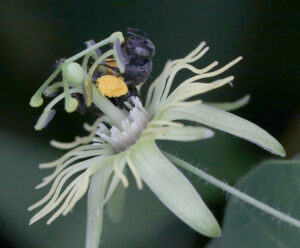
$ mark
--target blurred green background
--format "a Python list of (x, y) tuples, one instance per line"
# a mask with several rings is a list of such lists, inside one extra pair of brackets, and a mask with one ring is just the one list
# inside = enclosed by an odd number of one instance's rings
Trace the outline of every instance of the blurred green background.
[[(47, 128), (40, 132), (34, 131), (33, 127), (42, 109), (31, 109), (28, 104), (31, 96), (49, 74), (53, 63), (57, 58), (71, 56), (84, 48), (83, 42), (92, 38), (98, 42), (115, 31), (125, 31), (127, 27), (136, 27), (145, 31), (156, 46), (156, 53), (153, 72), (149, 82), (156, 77), (167, 60), (183, 57), (201, 41), (206, 41), (211, 49), (207, 55), (195, 65), (200, 67), (217, 59), (222, 65), (242, 54), (244, 60), (229, 71), (228, 75), (235, 74), (234, 88), (226, 87), (205, 95), (204, 100), (219, 101), (235, 100), (248, 93), (252, 95), (250, 104), (235, 113), (254, 122), (265, 129), (281, 141), (287, 151), (288, 158), (299, 152), (300, 136), (300, 112), (299, 27), (299, 6), (296, 1), (228, 0), (144, 1), (140, 0), (96, 1), (35, 1), (31, 0), (5, 1), (1, 0), (0, 5), (1, 78), (0, 103), (0, 156), (1, 160), (0, 173), (0, 246), (8, 248), (13, 247), (51, 248), (72, 247), (83, 247), (85, 231), (86, 198), (82, 199), (68, 216), (60, 218), (50, 226), (45, 226), (45, 219), (32, 226), (28, 226), (29, 217), (33, 214), (26, 211), (27, 207), (42, 197), (48, 189), (37, 191), (33, 189), (48, 172), (38, 170), (38, 163), (54, 160), (62, 153), (48, 146), (49, 140), (53, 138), (66, 141), (72, 140), (75, 135), (84, 134), (81, 125), (86, 120), (92, 120), (91, 116), (81, 117), (78, 113), (66, 114), (61, 105), (55, 118)], [(189, 228), (165, 208), (148, 189), (139, 192), (133, 183), (128, 191), (123, 221), (115, 226), (105, 217), (102, 247), (158, 247), (204, 247), (208, 240)], [(223, 133), (218, 133), (214, 139), (186, 144), (161, 142), (160, 146), (203, 168), (219, 178), (232, 183), (260, 161), (271, 157), (268, 153), (244, 141)], [(188, 175), (221, 222), (226, 199), (226, 195), (218, 190)], [(183, 73), (178, 77), (177, 82), (190, 74)]]

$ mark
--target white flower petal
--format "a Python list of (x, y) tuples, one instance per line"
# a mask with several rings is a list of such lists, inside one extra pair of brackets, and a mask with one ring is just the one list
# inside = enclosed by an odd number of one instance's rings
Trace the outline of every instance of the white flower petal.
[(102, 169), (93, 176), (89, 187), (88, 196), (87, 211), (88, 209), (87, 216), (87, 222), (86, 239), (85, 248), (97, 248), (99, 247), (103, 221), (103, 209), (104, 205), (103, 205), (107, 184), (109, 180), (112, 171), (112, 167), (107, 167)]
[(247, 95), (242, 98), (234, 102), (216, 103), (209, 102), (205, 102), (205, 104), (213, 107), (221, 109), (227, 111), (233, 111), (240, 108), (244, 106), (248, 103), (250, 99), (250, 95)]
[(220, 236), (220, 228), (216, 220), (201, 198), (192, 185), (182, 173), (165, 157), (163, 155), (156, 146), (154, 142), (145, 142), (137, 144), (131, 149), (131, 157), (134, 164), (141, 177), (162, 202), (182, 220), (197, 231), (205, 235), (212, 237)]
[(215, 134), (211, 130), (204, 127), (202, 127), (182, 126), (184, 127), (167, 127), (157, 128), (159, 133), (155, 135), (155, 139), (160, 140), (165, 140), (186, 141), (192, 141), (209, 138), (213, 136)]
[[(119, 222), (122, 216), (123, 208), (125, 197), (125, 189), (124, 185), (120, 183), (120, 175), (118, 175), (115, 170), (115, 172), (112, 178), (108, 189), (104, 200), (104, 204), (108, 203), (107, 204), (108, 215), (109, 215), (112, 221), (116, 223)], [(126, 162), (125, 158), (122, 157), (116, 161), (116, 166), (118, 166), (119, 173), (120, 173), (124, 176), (125, 176), (124, 167), (125, 169)]]
[(247, 140), (259, 146), (276, 155), (285, 156), (285, 152), (283, 147), (277, 140), (264, 130), (256, 125), (244, 119), (232, 114), (216, 108), (203, 104), (200, 104), (187, 108), (179, 106), (175, 106), (171, 107), (164, 112), (160, 118), (160, 119), (168, 121), (179, 120), (185, 120), (194, 121), (226, 132)]

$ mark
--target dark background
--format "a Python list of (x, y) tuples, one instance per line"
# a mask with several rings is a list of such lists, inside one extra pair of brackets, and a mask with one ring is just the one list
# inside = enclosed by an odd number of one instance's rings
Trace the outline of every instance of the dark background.
[[(83, 247), (85, 231), (85, 198), (76, 206), (72, 214), (60, 218), (49, 227), (45, 225), (45, 219), (32, 226), (27, 225), (31, 214), (25, 210), (28, 206), (39, 199), (46, 191), (35, 191), (34, 186), (48, 173), (37, 169), (37, 163), (54, 160), (60, 154), (48, 145), (49, 139), (70, 140), (76, 135), (83, 134), (81, 126), (84, 121), (93, 118), (89, 116), (82, 118), (78, 113), (66, 114), (62, 107), (58, 108), (58, 113), (47, 129), (40, 132), (34, 131), (33, 127), (42, 109), (33, 109), (29, 107), (29, 99), (49, 74), (53, 63), (58, 58), (75, 54), (84, 48), (83, 42), (92, 38), (98, 41), (105, 38), (115, 31), (125, 31), (127, 27), (136, 27), (145, 31), (156, 46), (156, 53), (153, 72), (150, 81), (156, 77), (167, 60), (183, 57), (201, 41), (206, 41), (212, 50), (195, 65), (200, 67), (217, 59), (221, 65), (241, 55), (245, 58), (225, 75), (235, 75), (234, 88), (226, 87), (205, 95), (204, 99), (219, 101), (235, 100), (249, 93), (251, 97), (250, 104), (235, 113), (254, 122), (268, 131), (286, 147), (288, 159), (299, 151), (300, 135), (300, 120), (299, 21), (299, 5), (291, 1), (239, 0), (223, 0), (151, 1), (57, 1), (12, 1), (0, 2), (0, 40), (1, 44), (0, 69), (0, 159), (0, 237), (1, 247)], [(116, 225), (105, 219), (102, 241), (103, 247), (203, 247), (208, 240), (190, 229), (167, 210), (147, 189), (140, 192), (131, 184), (124, 212), (124, 218), (120, 224)], [(253, 145), (222, 133), (217, 133), (216, 137), (212, 140), (187, 144), (162, 143), (160, 145), (188, 160), (205, 168), (214, 175), (231, 183), (250, 169), (258, 162), (272, 156)], [(223, 193), (192, 178), (196, 187), (221, 221), (226, 197)], [(182, 73), (177, 81), (189, 75)]]

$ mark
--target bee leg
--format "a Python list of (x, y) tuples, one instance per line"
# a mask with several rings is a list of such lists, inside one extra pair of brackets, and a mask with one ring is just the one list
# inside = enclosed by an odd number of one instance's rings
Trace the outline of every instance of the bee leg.
[(139, 96), (139, 93), (136, 87), (129, 86), (128, 88), (129, 90), (128, 94), (126, 95), (127, 97), (127, 99), (133, 96)]
[(119, 97), (115, 97), (110, 99), (113, 104), (118, 107), (122, 109), (124, 107), (124, 103), (126, 100), (125, 96), (121, 96)]
[(130, 98), (134, 96), (139, 96), (139, 95), (138, 91), (136, 87), (129, 87), (128, 89), (128, 93), (126, 95), (114, 98), (112, 98), (112, 102), (117, 106), (120, 108), (123, 108), (124, 106), (124, 102), (129, 102), (129, 103), (131, 102)]

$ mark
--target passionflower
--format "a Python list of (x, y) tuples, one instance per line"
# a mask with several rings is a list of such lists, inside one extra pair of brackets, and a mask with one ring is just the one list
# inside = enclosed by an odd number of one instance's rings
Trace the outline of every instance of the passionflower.
[[(130, 185), (126, 174), (132, 173), (138, 188), (142, 189), (145, 183), (167, 207), (184, 222), (198, 232), (209, 237), (218, 237), (221, 233), (220, 228), (215, 218), (202, 199), (190, 182), (176, 166), (178, 165), (199, 175), (179, 159), (160, 150), (155, 141), (160, 140), (169, 140), (185, 142), (211, 138), (214, 133), (210, 128), (221, 130), (249, 141), (276, 155), (285, 156), (285, 151), (278, 141), (265, 131), (253, 123), (227, 112), (242, 106), (248, 102), (249, 96), (232, 103), (206, 103), (199, 100), (189, 100), (199, 95), (226, 85), (231, 85), (234, 77), (230, 76), (215, 80), (209, 83), (203, 82), (208, 78), (214, 78), (228, 69), (243, 58), (239, 57), (219, 69), (213, 70), (219, 63), (214, 62), (200, 69), (195, 68), (191, 64), (203, 56), (208, 50), (203, 42), (184, 58), (167, 62), (162, 72), (147, 90), (147, 96), (144, 102), (138, 97), (131, 97), (124, 104), (125, 108), (120, 109), (114, 105), (103, 95), (91, 80), (94, 70), (98, 64), (109, 56), (113, 56), (121, 68), (123, 63), (119, 62), (117, 45), (123, 42), (120, 33), (115, 33), (107, 39), (91, 46), (82, 52), (66, 60), (34, 96), (31, 101), (32, 106), (42, 105), (41, 94), (46, 91), (48, 93), (62, 87), (65, 91), (57, 96), (45, 109), (36, 126), (37, 130), (43, 128), (53, 116), (53, 106), (61, 100), (65, 98), (65, 107), (68, 112), (72, 112), (78, 104), (72, 93), (84, 95), (87, 104), (93, 104), (101, 110), (104, 114), (91, 125), (85, 124), (84, 127), (89, 134), (84, 137), (76, 137), (74, 142), (66, 143), (51, 141), (52, 146), (59, 148), (71, 150), (56, 161), (40, 164), (40, 168), (54, 168), (53, 173), (45, 178), (36, 188), (40, 188), (52, 183), (51, 189), (45, 197), (30, 207), (29, 210), (44, 206), (30, 219), (30, 225), (53, 211), (53, 214), (46, 223), (49, 224), (59, 216), (68, 214), (89, 188), (88, 199), (88, 218), (86, 247), (98, 247), (102, 228), (103, 208), (107, 204), (111, 218), (116, 218), (111, 202), (123, 199), (124, 189)], [(174, 88), (173, 82), (178, 72), (185, 68), (195, 74)], [(102, 55), (97, 52), (98, 47), (109, 43), (114, 44), (113, 48)], [(47, 87), (57, 74), (62, 69), (63, 81)], [(249, 197), (243, 198), (241, 193), (239, 197), (254, 205), (257, 201)], [(88, 69), (87, 60), (94, 55), (94, 64)], [(85, 56), (83, 64), (74, 63), (80, 56)], [(207, 176), (203, 171), (205, 180), (215, 183)]]

